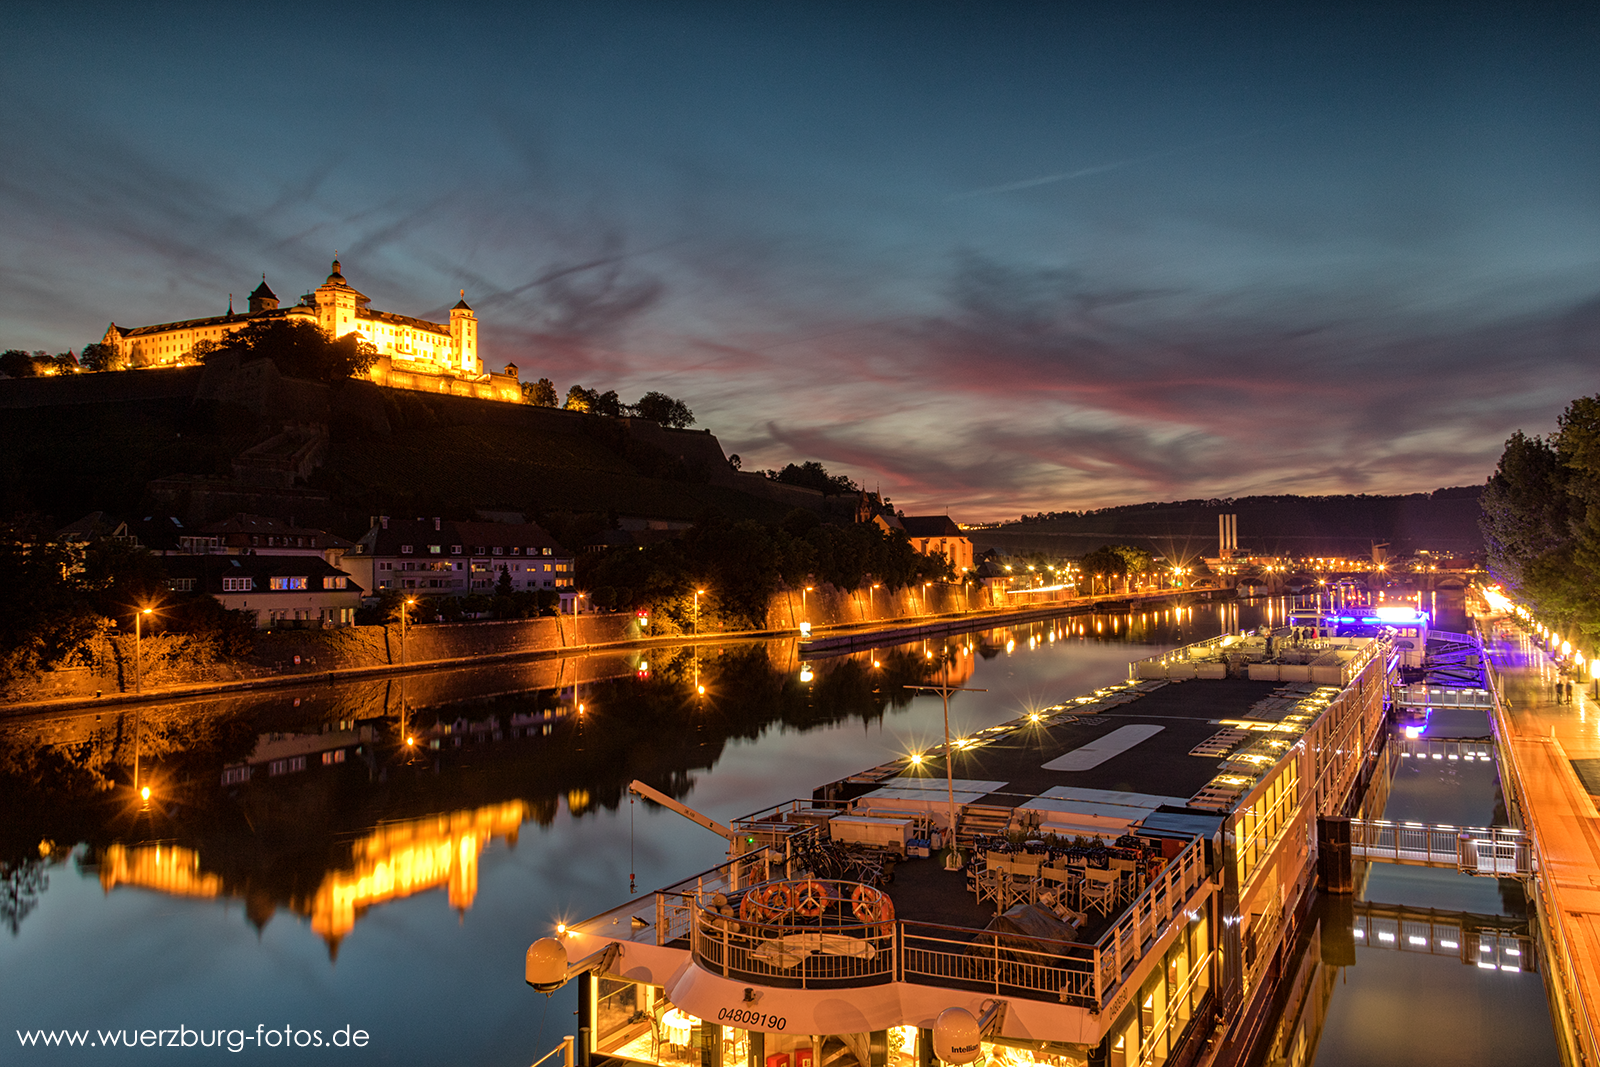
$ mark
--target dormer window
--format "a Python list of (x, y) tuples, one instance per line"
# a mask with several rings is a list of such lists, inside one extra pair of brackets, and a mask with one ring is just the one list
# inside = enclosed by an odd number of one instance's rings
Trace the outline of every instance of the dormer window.
[(442, 545), (429, 545), (427, 546), (429, 554), (437, 555), (442, 553)]
[(463, 553), (463, 546), (459, 545), (451, 545), (451, 555), (459, 555)]
[(413, 554), (413, 546), (408, 544), (401, 546), (401, 554)]
[(492, 550), (492, 554), (497, 556), (502, 555), (504, 551), (503, 547), (499, 546), (494, 546)]

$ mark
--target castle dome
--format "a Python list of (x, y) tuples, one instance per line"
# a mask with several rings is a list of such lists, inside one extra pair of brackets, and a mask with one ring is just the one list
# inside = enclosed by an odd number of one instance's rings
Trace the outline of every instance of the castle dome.
[(340, 272), (341, 265), (339, 260), (336, 257), (332, 262), (331, 267), (332, 269), (324, 284), (347, 285), (349, 284)]

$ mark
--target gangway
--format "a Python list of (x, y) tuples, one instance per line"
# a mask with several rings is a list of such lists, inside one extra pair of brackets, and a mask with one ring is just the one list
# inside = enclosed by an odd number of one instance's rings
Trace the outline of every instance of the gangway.
[(1489, 970), (1518, 971), (1537, 971), (1537, 956), (1528, 918), (1444, 911), (1371, 902), (1355, 902), (1353, 908), (1355, 942), (1369, 948), (1457, 957), (1463, 964)]
[(1403, 759), (1431, 760), (1445, 762), (1494, 762), (1492, 738), (1458, 738), (1396, 737), (1390, 743), (1395, 746), (1396, 757)]
[(1350, 853), (1352, 858), (1417, 866), (1452, 867), (1465, 874), (1502, 878), (1533, 878), (1532, 857), (1528, 839), (1523, 831), (1507, 827), (1460, 827), (1442, 824), (1398, 823), (1385, 820), (1350, 819)]
[(1494, 705), (1488, 690), (1480, 686), (1446, 685), (1420, 683), (1396, 688), (1392, 691), (1392, 702), (1396, 707), (1418, 709), (1449, 708), (1470, 708), (1488, 710)]

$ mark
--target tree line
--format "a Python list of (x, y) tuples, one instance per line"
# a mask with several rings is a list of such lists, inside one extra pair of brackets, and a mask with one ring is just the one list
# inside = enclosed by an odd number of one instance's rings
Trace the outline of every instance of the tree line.
[(795, 510), (782, 523), (732, 522), (718, 515), (708, 516), (678, 539), (638, 548), (622, 547), (579, 559), (578, 586), (588, 591), (597, 607), (623, 609), (644, 604), (687, 631), (696, 608), (695, 590), (706, 590), (697, 601), (701, 627), (731, 630), (763, 627), (769, 602), (780, 590), (829, 585), (850, 591), (877, 582), (892, 591), (927, 581), (947, 581), (955, 578), (946, 556), (918, 554), (903, 531), (885, 530), (872, 523), (825, 524), (811, 511)]
[(546, 377), (521, 385), (524, 400), (531, 405), (615, 417), (638, 417), (652, 420), (672, 428), (686, 428), (694, 424), (695, 417), (691, 409), (682, 401), (656, 391), (649, 391), (634, 404), (625, 404), (615, 390), (600, 391), (575, 384), (568, 390), (564, 403), (560, 401), (558, 391), (552, 380)]
[(1556, 431), (1542, 437), (1517, 431), (1507, 442), (1496, 469), (1480, 498), (1487, 567), (1497, 582), (1559, 630), (1581, 634), (1592, 647), (1600, 640), (1600, 395), (1573, 400), (1558, 420)]
[(142, 629), (146, 636), (164, 632), (191, 636), (203, 654), (236, 659), (252, 652), (255, 634), (255, 613), (228, 609), (213, 597), (202, 593), (177, 594), (170, 591), (161, 559), (145, 550), (104, 537), (79, 545), (59, 543), (37, 524), (12, 523), (0, 526), (0, 587), (6, 590), (11, 608), (0, 614), (0, 687), (55, 669), (90, 665), (96, 649), (108, 638), (133, 633), (133, 616), (143, 606), (159, 605), (159, 610), (145, 619)]

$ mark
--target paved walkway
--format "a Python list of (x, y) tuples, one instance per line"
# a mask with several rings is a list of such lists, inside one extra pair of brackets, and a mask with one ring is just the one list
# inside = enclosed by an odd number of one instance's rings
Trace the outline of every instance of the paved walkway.
[(1587, 1061), (1595, 1064), (1594, 1023), (1600, 1020), (1600, 812), (1569, 761), (1600, 757), (1600, 703), (1592, 695), (1593, 689), (1576, 686), (1573, 703), (1556, 703), (1556, 668), (1542, 650), (1525, 633), (1501, 620), (1485, 620), (1491, 661), (1502, 676), (1507, 708), (1505, 726), (1509, 750), (1521, 785), (1524, 818), (1539, 843), (1542, 865), (1539, 880), (1561, 932), (1565, 935), (1568, 956), (1582, 1004), (1573, 1013), (1588, 1021)]

